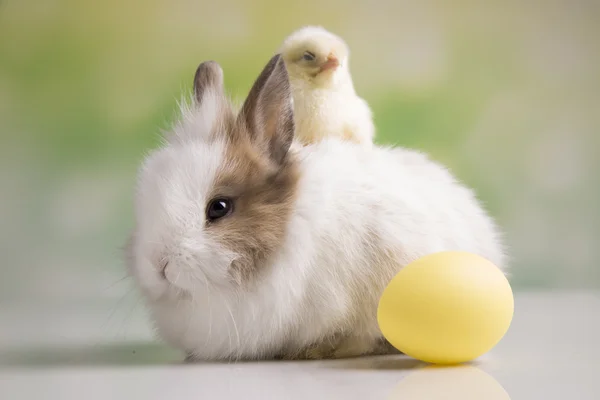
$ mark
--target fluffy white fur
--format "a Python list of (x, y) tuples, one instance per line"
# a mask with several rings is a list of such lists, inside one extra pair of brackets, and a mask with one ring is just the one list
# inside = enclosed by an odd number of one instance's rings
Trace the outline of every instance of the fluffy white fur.
[[(300, 164), (301, 176), (295, 210), (287, 227), (285, 242), (260, 280), (251, 286), (240, 287), (227, 281), (225, 271), (235, 254), (214, 245), (202, 230), (206, 197), (214, 176), (222, 166), (224, 142), (207, 143), (202, 133), (209, 115), (187, 110), (185, 128), (194, 140), (184, 144), (174, 143), (150, 155), (142, 168), (137, 197), (137, 228), (133, 240), (133, 273), (143, 290), (160, 336), (176, 347), (197, 358), (207, 360), (270, 357), (285, 349), (300, 349), (338, 331), (353, 335), (359, 348), (363, 339), (365, 346), (380, 335), (375, 318), (378, 298), (390, 278), (406, 264), (421, 256), (444, 250), (465, 250), (482, 255), (500, 267), (504, 267), (504, 257), (497, 230), (470, 190), (463, 187), (443, 168), (415, 151), (375, 147), (371, 149), (334, 138), (309, 146), (294, 146), (294, 156)], [(167, 282), (160, 277), (160, 265), (166, 253), (176, 256), (165, 272)], [(348, 353), (360, 353), (360, 349), (352, 348)]]
[[(358, 142), (368, 146), (372, 144), (375, 134), (372, 112), (367, 103), (356, 93), (350, 71), (349, 64), (350, 51), (343, 39), (321, 27), (307, 26), (294, 32), (286, 38), (280, 50), (288, 71), (292, 90), (296, 123), (296, 135), (303, 143), (314, 143), (326, 137), (340, 137)], [(332, 70), (319, 73), (314, 77), (314, 67), (299, 59), (306, 49), (324, 59), (330, 54), (339, 59), (339, 66)]]

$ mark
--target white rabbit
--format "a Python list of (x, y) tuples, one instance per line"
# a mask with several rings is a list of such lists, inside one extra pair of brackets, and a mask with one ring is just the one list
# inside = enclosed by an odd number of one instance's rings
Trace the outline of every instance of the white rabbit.
[(308, 146), (291, 146), (294, 136), (294, 121), (286, 68), (278, 55), (273, 57), (259, 76), (236, 117), (224, 94), (222, 69), (216, 62), (201, 63), (194, 79), (194, 101), (167, 138), (164, 146), (148, 155), (140, 171), (135, 203), (136, 225), (127, 247), (129, 269), (142, 291), (160, 337), (195, 360), (250, 360), (276, 358), (335, 358), (394, 352), (380, 334), (376, 318), (377, 303), (385, 286), (402, 267), (423, 255), (446, 250), (462, 250), (479, 254), (504, 269), (504, 252), (497, 226), (478, 203), (472, 191), (459, 184), (447, 170), (418, 152), (397, 148), (367, 147), (332, 137)]

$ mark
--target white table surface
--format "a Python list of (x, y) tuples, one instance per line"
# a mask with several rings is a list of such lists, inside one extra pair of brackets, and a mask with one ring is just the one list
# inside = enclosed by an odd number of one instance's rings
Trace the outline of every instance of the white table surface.
[(515, 317), (507, 335), (492, 351), (471, 364), (458, 367), (435, 368), (403, 356), (393, 356), (327, 361), (239, 363), (233, 364), (183, 364), (179, 353), (154, 341), (144, 315), (139, 313), (123, 317), (127, 323), (126, 333), (100, 329), (96, 321), (106, 322), (106, 308), (91, 308), (83, 304), (61, 307), (51, 312), (38, 306), (20, 306), (0, 305), (0, 398), (5, 399), (270, 399), (464, 399), (528, 399), (600, 399), (600, 292), (529, 292), (515, 294)]

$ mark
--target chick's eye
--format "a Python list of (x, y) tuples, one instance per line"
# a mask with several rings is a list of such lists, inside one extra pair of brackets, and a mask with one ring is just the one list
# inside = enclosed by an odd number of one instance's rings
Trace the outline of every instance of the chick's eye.
[(303, 56), (302, 58), (307, 61), (314, 61), (316, 58), (315, 54), (311, 52), (307, 51), (303, 54)]
[(231, 199), (225, 198), (215, 198), (209, 202), (206, 211), (206, 217), (208, 221), (214, 221), (224, 217), (230, 214), (233, 210), (233, 203)]

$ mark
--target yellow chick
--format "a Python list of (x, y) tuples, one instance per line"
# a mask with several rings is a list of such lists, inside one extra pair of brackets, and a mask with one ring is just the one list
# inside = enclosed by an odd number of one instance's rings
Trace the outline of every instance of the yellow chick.
[(324, 138), (335, 136), (369, 146), (372, 145), (375, 134), (372, 112), (367, 102), (356, 94), (349, 68), (349, 48), (342, 38), (318, 26), (306, 26), (294, 32), (283, 41), (280, 52), (287, 69), (291, 86), (295, 117), (297, 139), (304, 144), (315, 143)]

